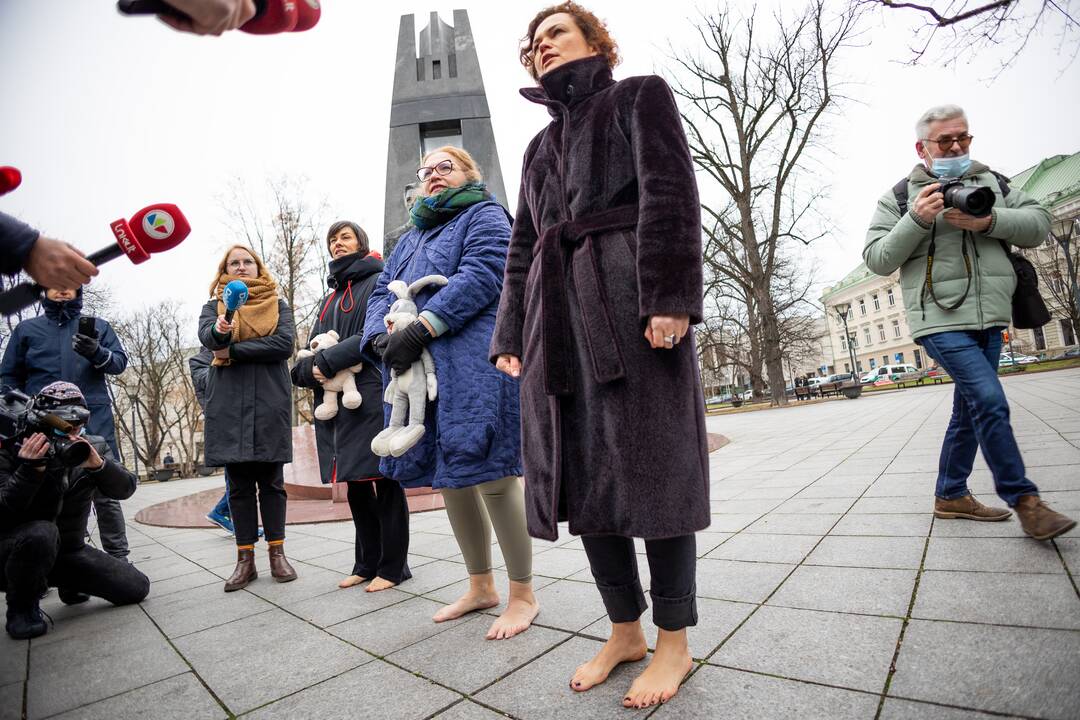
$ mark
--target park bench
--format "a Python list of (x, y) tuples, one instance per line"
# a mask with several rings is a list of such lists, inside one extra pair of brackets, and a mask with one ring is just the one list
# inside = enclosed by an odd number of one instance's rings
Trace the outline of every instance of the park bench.
[(818, 385), (817, 388), (821, 397), (827, 397), (831, 395), (839, 396), (842, 382), (833, 382), (831, 383), (823, 383)]
[(795, 397), (797, 401), (811, 399), (813, 394), (813, 388), (808, 386), (799, 386), (794, 388)]

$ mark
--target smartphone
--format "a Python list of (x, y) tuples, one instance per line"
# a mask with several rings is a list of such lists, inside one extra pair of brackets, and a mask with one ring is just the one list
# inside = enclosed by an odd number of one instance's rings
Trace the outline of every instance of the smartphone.
[(95, 318), (91, 316), (82, 316), (79, 320), (79, 334), (92, 338), (97, 338), (98, 335), (95, 324)]

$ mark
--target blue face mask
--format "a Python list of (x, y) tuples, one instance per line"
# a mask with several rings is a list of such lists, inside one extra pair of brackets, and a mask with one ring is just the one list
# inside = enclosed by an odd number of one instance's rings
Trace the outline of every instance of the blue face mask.
[(951, 157), (933, 158), (932, 171), (934, 175), (940, 178), (960, 178), (965, 174), (972, 164), (968, 154)]

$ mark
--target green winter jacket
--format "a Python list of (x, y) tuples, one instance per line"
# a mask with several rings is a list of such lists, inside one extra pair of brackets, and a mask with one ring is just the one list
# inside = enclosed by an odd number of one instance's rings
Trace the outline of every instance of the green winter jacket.
[(1015, 187), (1002, 199), (997, 177), (984, 165), (974, 161), (963, 179), (966, 185), (978, 185), (991, 188), (997, 196), (990, 225), (986, 233), (973, 233), (951, 226), (940, 216), (935, 220), (936, 234), (932, 281), (934, 292), (941, 305), (951, 308), (963, 295), (968, 281), (961, 247), (966, 243), (972, 271), (970, 291), (962, 304), (955, 311), (942, 310), (931, 298), (925, 288), (926, 268), (932, 230), (921, 227), (913, 215), (915, 198), (925, 186), (938, 180), (922, 164), (916, 165), (908, 177), (908, 211), (902, 218), (892, 189), (880, 197), (868, 231), (863, 256), (866, 266), (875, 273), (886, 277), (900, 267), (900, 282), (909, 325), (914, 339), (937, 332), (975, 330), (1008, 326), (1011, 319), (1011, 301), (1016, 282), (1011, 263), (999, 241), (1021, 247), (1037, 247), (1047, 236), (1052, 216), (1044, 207)]

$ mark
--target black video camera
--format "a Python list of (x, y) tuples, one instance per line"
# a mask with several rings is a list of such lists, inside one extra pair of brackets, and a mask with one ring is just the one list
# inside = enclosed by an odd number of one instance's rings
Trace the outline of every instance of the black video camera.
[[(65, 406), (60, 412), (49, 412), (35, 408), (34, 399), (17, 390), (8, 390), (0, 400), (0, 439), (6, 441), (28, 437), (35, 432), (41, 432), (48, 438), (50, 445), (49, 455), (59, 460), (65, 467), (72, 468), (80, 465), (88, 459), (92, 448), (88, 442), (81, 440), (74, 440), (66, 435), (74, 429), (73, 424), (85, 425), (91, 413), (85, 408), (74, 405)], [(64, 435), (58, 435), (55, 430), (61, 431)]]
[(984, 186), (971, 187), (965, 186), (960, 178), (942, 179), (939, 191), (943, 194), (945, 208), (955, 208), (974, 217), (984, 217), (990, 215), (996, 199), (993, 190)]

